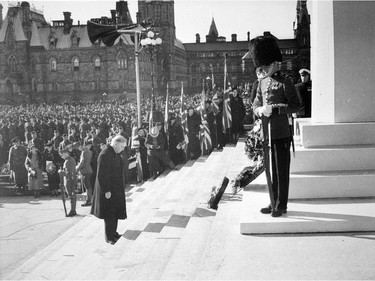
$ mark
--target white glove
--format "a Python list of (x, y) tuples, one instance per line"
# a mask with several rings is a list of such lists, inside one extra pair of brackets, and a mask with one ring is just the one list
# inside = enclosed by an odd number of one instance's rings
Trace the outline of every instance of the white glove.
[(263, 116), (269, 117), (272, 113), (272, 106), (268, 105), (266, 105), (262, 106), (259, 110), (259, 114), (260, 116), (265, 115)]
[(105, 195), (106, 199), (112, 198), (111, 197), (111, 192), (106, 192)]

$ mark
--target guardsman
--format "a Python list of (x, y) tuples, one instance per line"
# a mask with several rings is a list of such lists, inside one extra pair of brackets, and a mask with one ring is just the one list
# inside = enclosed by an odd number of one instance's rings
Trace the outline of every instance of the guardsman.
[(69, 152), (67, 149), (64, 149), (60, 150), (60, 155), (64, 160), (62, 171), (64, 180), (64, 185), (67, 191), (70, 198), (71, 205), (71, 209), (68, 215), (67, 216), (71, 217), (77, 215), (76, 210), (76, 197), (75, 190), (77, 183), (76, 162), (72, 156), (70, 156)]

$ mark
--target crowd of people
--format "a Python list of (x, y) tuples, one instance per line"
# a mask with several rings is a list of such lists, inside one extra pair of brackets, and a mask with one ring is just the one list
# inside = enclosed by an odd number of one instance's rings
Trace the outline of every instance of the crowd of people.
[[(129, 159), (137, 159), (137, 181), (157, 177), (166, 169), (176, 169), (176, 166), (191, 159), (196, 159), (203, 154), (209, 154), (214, 149), (220, 149), (228, 142), (235, 142), (243, 131), (243, 122), (248, 116), (248, 122), (252, 122), (248, 105), (246, 109), (242, 96), (247, 100), (249, 92), (233, 87), (230, 98), (233, 129), (223, 132), (222, 118), (223, 112), (223, 91), (218, 89), (205, 96), (204, 105), (202, 105), (202, 93), (184, 97), (185, 103), (186, 121), (184, 126), (181, 111), (181, 95), (169, 96), (169, 110), (167, 123), (160, 119), (149, 122), (149, 110), (153, 104), (154, 111), (162, 112), (164, 118), (165, 98), (159, 97), (153, 100), (149, 99), (143, 102), (141, 109), (143, 123), (141, 128), (136, 128), (137, 108), (135, 103), (122, 100), (109, 100), (93, 102), (66, 102), (62, 104), (45, 104), (20, 106), (0, 105), (0, 164), (9, 166), (14, 183), (18, 193), (22, 194), (25, 189), (34, 190), (34, 197), (40, 197), (40, 190), (44, 189), (43, 172), (47, 173), (48, 185), (51, 196), (58, 196), (63, 182), (68, 196), (71, 200), (72, 208), (71, 215), (75, 215), (75, 195), (71, 186), (77, 186), (77, 182), (81, 182), (87, 191), (87, 200), (82, 206), (90, 206), (92, 199), (93, 188), (96, 179), (97, 161), (100, 152), (109, 145), (113, 136), (122, 135), (128, 143), (122, 153), (127, 162), (126, 177), (129, 184)], [(134, 134), (139, 145), (133, 144)]]

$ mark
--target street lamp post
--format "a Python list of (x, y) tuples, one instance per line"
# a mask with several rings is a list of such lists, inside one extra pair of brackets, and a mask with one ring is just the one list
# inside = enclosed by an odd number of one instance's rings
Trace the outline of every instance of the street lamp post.
[(138, 55), (140, 51), (139, 49), (138, 51), (138, 37), (143, 32), (139, 29), (137, 30), (117, 30), (118, 33), (123, 34), (134, 34), (135, 55), (135, 63), (136, 79), (136, 83), (137, 103), (137, 122), (138, 128), (141, 128), (142, 123), (141, 118), (141, 105), (140, 88), (139, 69), (139, 60)]
[(151, 99), (152, 105), (152, 109), (153, 111), (154, 103), (155, 92), (154, 87), (154, 67), (153, 60), (154, 54), (156, 54), (160, 45), (161, 45), (162, 41), (162, 39), (158, 37), (156, 39), (156, 35), (153, 31), (149, 30), (147, 34), (147, 37), (141, 40), (141, 44), (146, 53), (150, 54), (151, 68), (151, 84), (152, 94)]

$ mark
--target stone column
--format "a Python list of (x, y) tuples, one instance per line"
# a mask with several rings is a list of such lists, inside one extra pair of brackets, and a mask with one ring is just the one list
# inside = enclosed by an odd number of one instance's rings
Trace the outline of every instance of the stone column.
[(343, 145), (352, 145), (375, 144), (375, 16), (375, 1), (341, 1), (325, 0), (323, 1), (313, 1), (311, 23), (311, 67), (313, 84), (312, 89), (312, 112), (311, 123), (301, 123), (301, 142), (304, 147)]
[(340, 1), (326, 0), (324, 1), (313, 1), (311, 25), (311, 66), (313, 82), (312, 117), (312, 123), (341, 123), (364, 122), (375, 122), (375, 1)]

